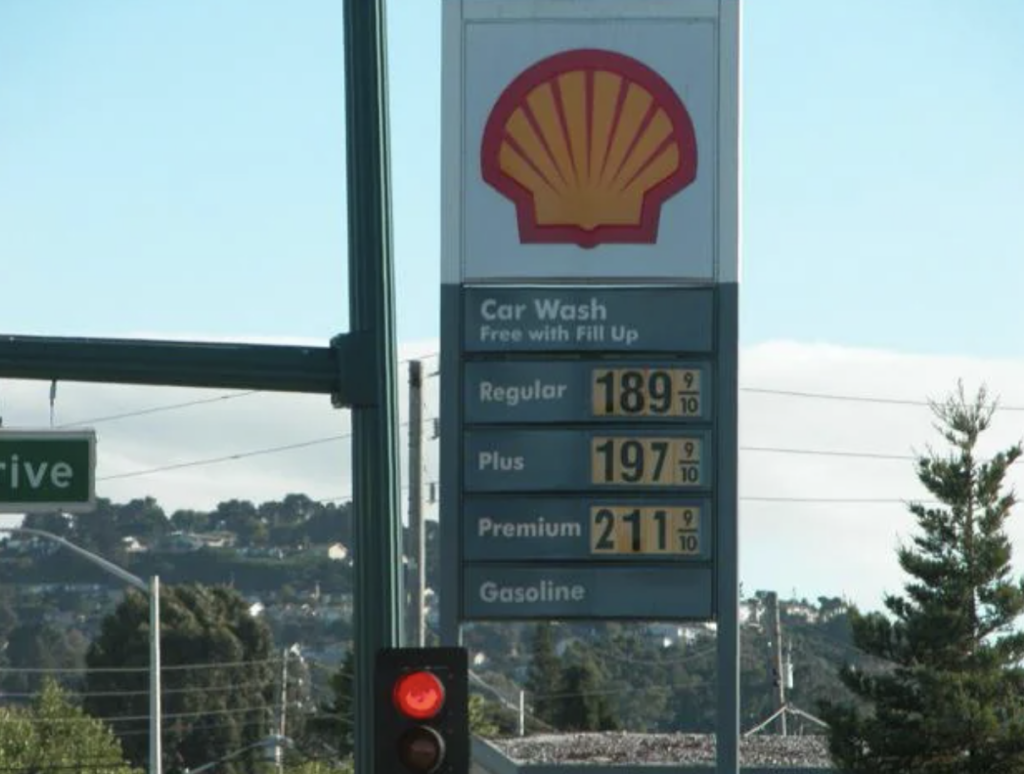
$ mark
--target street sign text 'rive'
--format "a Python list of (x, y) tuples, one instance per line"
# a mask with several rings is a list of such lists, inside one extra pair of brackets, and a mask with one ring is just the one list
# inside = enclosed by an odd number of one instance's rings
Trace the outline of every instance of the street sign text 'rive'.
[(77, 431), (58, 431), (38, 430), (26, 431), (0, 430), (0, 513), (33, 513), (54, 511), (83, 512), (92, 510), (95, 505), (95, 434), (93, 430)]

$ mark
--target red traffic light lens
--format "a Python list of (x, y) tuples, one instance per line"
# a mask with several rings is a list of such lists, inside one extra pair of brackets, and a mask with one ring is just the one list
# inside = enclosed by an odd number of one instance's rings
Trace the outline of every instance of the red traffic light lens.
[(438, 714), (443, 706), (445, 699), (444, 686), (438, 677), (428, 671), (417, 671), (402, 676), (397, 682), (394, 691), (394, 702), (398, 710), (408, 717), (418, 719), (429, 719)]
[(442, 762), (445, 750), (444, 741), (434, 729), (422, 726), (418, 726), (410, 729), (401, 736), (398, 743), (398, 757), (403, 766), (418, 774), (430, 774), (436, 770)]

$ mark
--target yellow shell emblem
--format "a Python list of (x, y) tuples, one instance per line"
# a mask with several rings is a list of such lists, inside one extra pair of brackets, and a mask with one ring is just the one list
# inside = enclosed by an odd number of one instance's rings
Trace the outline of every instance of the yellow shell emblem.
[(634, 58), (607, 50), (577, 49), (546, 58), (521, 73), (501, 94), (488, 117), (481, 148), (481, 167), (484, 180), (516, 205), (520, 241), (524, 243), (574, 243), (587, 248), (603, 243), (655, 243), (662, 203), (695, 181), (697, 169), (696, 139), (691, 117), (672, 87), (658, 74)]

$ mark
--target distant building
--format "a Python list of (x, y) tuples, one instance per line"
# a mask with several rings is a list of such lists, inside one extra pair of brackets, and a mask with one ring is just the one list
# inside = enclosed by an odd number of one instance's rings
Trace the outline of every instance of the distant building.
[(348, 557), (349, 552), (346, 546), (340, 542), (328, 544), (311, 545), (307, 552), (315, 556), (324, 557), (334, 561), (343, 561)]
[(759, 599), (754, 598), (741, 601), (739, 612), (739, 621), (741, 625), (746, 625), (755, 628), (761, 628), (763, 621), (764, 607)]
[(5, 540), (2, 544), (6, 550), (16, 554), (38, 556), (54, 554), (60, 548), (59, 544), (50, 540), (34, 537), (30, 537), (22, 539), (13, 537)]
[(234, 546), (236, 539), (235, 533), (224, 531), (205, 533), (195, 533), (179, 531), (175, 531), (166, 536), (160, 545), (164, 550), (174, 552), (187, 552), (196, 551), (205, 548), (225, 548)]
[(810, 623), (816, 622), (818, 618), (818, 611), (811, 606), (796, 602), (783, 602), (781, 605), (781, 612), (783, 612), (788, 616), (794, 618), (800, 618)]
[(693, 626), (665, 623), (655, 623), (648, 625), (647, 630), (655, 639), (660, 640), (662, 647), (667, 647), (678, 644), (689, 644), (695, 641), (706, 631), (702, 628)]
[(136, 538), (132, 536), (127, 536), (122, 539), (122, 545), (126, 552), (131, 553), (142, 553), (148, 551), (147, 547)]

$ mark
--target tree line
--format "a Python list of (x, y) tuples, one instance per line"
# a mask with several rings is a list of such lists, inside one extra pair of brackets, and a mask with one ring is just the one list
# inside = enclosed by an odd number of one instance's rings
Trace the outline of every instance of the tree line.
[[(818, 620), (787, 619), (784, 624), (794, 644), (795, 686), (788, 698), (827, 721), (826, 739), (837, 767), (847, 771), (1014, 774), (1024, 771), (1024, 636), (1018, 624), (1024, 609), (1024, 582), (1011, 571), (1012, 546), (1005, 530), (1017, 498), (1004, 479), (1022, 454), (1021, 442), (987, 454), (978, 444), (998, 408), (983, 389), (970, 399), (961, 388), (932, 407), (945, 449), (918, 456), (914, 471), (934, 502), (909, 504), (918, 531), (896, 554), (907, 579), (903, 593), (884, 597), (885, 611), (865, 612), (834, 599), (818, 599)], [(531, 730), (662, 730), (714, 731), (715, 673), (713, 635), (698, 633), (675, 643), (659, 644), (634, 625), (545, 623), (467, 627), (466, 643), (477, 651), (511, 654), (484, 675), (507, 694), (526, 689)], [(185, 767), (267, 732), (274, 698), (272, 637), (264, 622), (244, 614), (245, 604), (234, 589), (185, 586), (166, 588), (168, 664), (183, 668), (170, 684), (165, 708), (174, 721), (165, 750), (178, 757), (170, 764)], [(144, 675), (123, 668), (148, 664), (144, 597), (130, 592), (88, 647), (82, 711), (109, 724), (129, 766), (140, 766), (144, 758), (141, 728), (115, 719), (145, 716)], [(743, 727), (749, 727), (773, 710), (774, 682), (765, 631), (746, 626), (741, 645)], [(345, 715), (352, 677), (344, 665), (332, 678), (333, 698), (301, 716), (297, 732), (309, 751), (336, 741), (351, 719)], [(481, 733), (511, 734), (509, 711), (476, 699), (474, 727)], [(57, 706), (44, 685), (34, 711)], [(245, 686), (231, 670), (231, 664), (244, 664)], [(193, 668), (202, 661), (211, 664), (209, 671)]]

